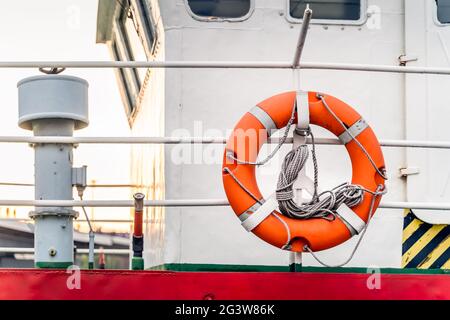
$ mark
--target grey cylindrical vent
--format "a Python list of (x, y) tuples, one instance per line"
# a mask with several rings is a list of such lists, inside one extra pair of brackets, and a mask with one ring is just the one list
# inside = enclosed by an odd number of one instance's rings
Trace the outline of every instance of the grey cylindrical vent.
[(32, 121), (42, 119), (70, 119), (75, 121), (75, 129), (80, 129), (85, 127), (89, 124), (88, 115), (88, 82), (83, 79), (77, 77), (61, 75), (47, 75), (30, 77), (22, 80), (18, 83), (19, 97), (19, 126), (24, 129), (32, 130)]

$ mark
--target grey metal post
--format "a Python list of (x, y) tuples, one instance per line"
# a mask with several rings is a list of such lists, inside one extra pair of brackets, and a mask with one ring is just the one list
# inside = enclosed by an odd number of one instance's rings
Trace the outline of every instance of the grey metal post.
[[(298, 105), (301, 99), (297, 94), (297, 102), (298, 122), (296, 130), (294, 133), (293, 144), (293, 149), (298, 148), (300, 144), (305, 144), (307, 140), (307, 136), (306, 131), (309, 130), (309, 111), (307, 112), (306, 117), (308, 119), (300, 119), (306, 116), (300, 117), (299, 108), (308, 108), (308, 100), (307, 95), (302, 101), (303, 105)], [(295, 69), (299, 68), (304, 46), (312, 16), (312, 11), (307, 4), (303, 17), (302, 25), (297, 44), (292, 67)], [(301, 252), (290, 252), (289, 259), (289, 267), (291, 272), (301, 271), (303, 259)], [(297, 181), (294, 184), (294, 190), (297, 201), (302, 201), (302, 193), (301, 188), (298, 188)], [(298, 180), (305, 175), (305, 167), (299, 174)], [(307, 128), (302, 128), (300, 125), (307, 125)], [(300, 124), (301, 121), (306, 121), (304, 124)]]
[[(76, 77), (56, 75), (47, 75), (27, 78), (18, 83), (19, 97), (19, 126), (24, 129), (32, 130), (35, 136), (72, 136), (74, 130), (88, 126), (88, 104), (87, 100), (88, 84), (85, 80)], [(73, 232), (73, 219), (79, 215), (72, 207), (35, 207), (34, 211), (30, 212), (30, 217), (35, 220), (35, 267), (50, 268), (66, 268), (74, 263)], [(35, 200), (73, 200), (72, 175), (73, 153), (73, 145), (60, 143), (33, 144), (35, 155)]]
[(302, 23), (301, 29), (298, 40), (295, 53), (292, 67), (294, 68), (298, 68), (300, 66), (300, 62), (301, 58), (309, 27), (312, 16), (313, 11), (309, 8), (308, 4), (305, 10)]

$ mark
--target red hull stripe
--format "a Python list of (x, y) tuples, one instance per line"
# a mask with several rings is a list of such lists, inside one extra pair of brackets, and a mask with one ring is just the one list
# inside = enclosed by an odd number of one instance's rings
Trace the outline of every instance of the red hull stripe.
[(63, 270), (37, 270), (1, 269), (0, 274), (0, 299), (87, 299), (91, 300), (102, 299), (169, 299), (173, 300), (184, 299), (203, 299), (211, 297), (221, 300), (255, 299), (268, 300), (294, 299), (298, 300), (325, 299), (329, 300), (342, 299), (450, 299), (450, 276), (443, 274), (439, 275), (399, 274), (380, 274), (379, 289), (368, 289), (368, 279), (372, 285), (377, 282), (369, 280), (370, 274), (340, 273), (283, 273), (203, 272), (113, 271), (106, 270), (82, 271), (80, 277), (80, 289), (68, 289), (67, 280), (70, 275)]

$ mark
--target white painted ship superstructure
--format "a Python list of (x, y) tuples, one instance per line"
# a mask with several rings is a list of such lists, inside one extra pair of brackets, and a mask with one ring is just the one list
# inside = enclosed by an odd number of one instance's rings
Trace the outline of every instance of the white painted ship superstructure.
[[(117, 69), (117, 77), (125, 108), (133, 133), (137, 136), (227, 136), (239, 118), (258, 102), (277, 93), (300, 89), (329, 93), (352, 105), (370, 124), (380, 139), (434, 140), (443, 141), (450, 139), (447, 122), (450, 115), (446, 95), (450, 77), (433, 75), (321, 70), (260, 69), (156, 68), (144, 72), (140, 69)], [(114, 60), (201, 61), (292, 61), (301, 24), (294, 6), (302, 1), (278, 0), (223, 0), (218, 2), (233, 7), (232, 11), (219, 7), (203, 7), (199, 0), (130, 1), (131, 12), (126, 2), (101, 0), (99, 6), (97, 41), (108, 44)], [(406, 66), (448, 67), (450, 63), (450, 21), (447, 1), (397, 0), (344, 0), (340, 1), (310, 1), (314, 14), (302, 60), (319, 62)], [(213, 265), (288, 265), (289, 254), (268, 245), (241, 227), (238, 219), (229, 207), (194, 208), (149, 208), (144, 257), (146, 268), (172, 264)], [(224, 198), (221, 176), (223, 145), (148, 145), (133, 147), (131, 172), (133, 183), (148, 186), (143, 190), (149, 199)], [(450, 170), (448, 166), (450, 154), (446, 150), (410, 148), (383, 148), (389, 175), (387, 201), (412, 201), (447, 202), (450, 198)], [(360, 248), (349, 266), (401, 267), (403, 211), (396, 209), (379, 209)], [(351, 174), (349, 160), (343, 147), (321, 145), (318, 149), (321, 188), (327, 189), (348, 180)], [(274, 192), (281, 157), (257, 171), (264, 195)], [(357, 239), (353, 239), (338, 247), (319, 254), (331, 264), (342, 262), (350, 253)], [(449, 222), (449, 212), (415, 210), (416, 214), (430, 222)], [(304, 265), (316, 265), (315, 261), (308, 255), (304, 255)], [(315, 129), (316, 137), (328, 137), (325, 132)], [(291, 146), (282, 149), (284, 155)], [(224, 16), (207, 16), (212, 13)], [(301, 2), (298, 11), (303, 12)]]

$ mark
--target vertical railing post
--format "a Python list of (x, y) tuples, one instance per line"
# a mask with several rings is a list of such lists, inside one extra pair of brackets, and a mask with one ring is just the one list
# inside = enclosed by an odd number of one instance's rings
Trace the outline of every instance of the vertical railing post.
[[(292, 65), (295, 73), (299, 67), (310, 23), (312, 16), (312, 11), (308, 4), (304, 12), (302, 24), (300, 32)], [(301, 271), (302, 265), (302, 252), (290, 252), (289, 259), (289, 270), (292, 272), (296, 272)], [(301, 130), (294, 132), (294, 138), (293, 149), (298, 148), (300, 144), (306, 143), (306, 134), (299, 135), (298, 132), (308, 130), (309, 128), (309, 111), (305, 115), (306, 119), (302, 119), (305, 123), (301, 124), (307, 126), (307, 128), (297, 128)], [(299, 125), (300, 123), (299, 108), (308, 108), (307, 101), (307, 95), (305, 99), (301, 99), (298, 93), (296, 100), (296, 105), (298, 116)], [(302, 201), (302, 191), (300, 187), (297, 187), (297, 183), (294, 184), (294, 189), (296, 201)], [(304, 169), (299, 174), (299, 179), (306, 174)], [(305, 105), (299, 105), (299, 102), (306, 99)], [(296, 88), (297, 91), (300, 88)], [(307, 109), (302, 111), (308, 111)]]
[(295, 69), (299, 67), (301, 58), (309, 27), (312, 16), (313, 11), (309, 8), (309, 5), (307, 5), (306, 9), (305, 9), (301, 28), (297, 44), (293, 62), (292, 67)]

